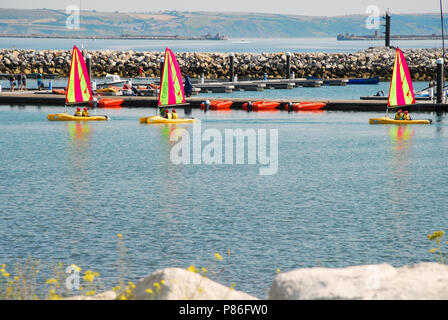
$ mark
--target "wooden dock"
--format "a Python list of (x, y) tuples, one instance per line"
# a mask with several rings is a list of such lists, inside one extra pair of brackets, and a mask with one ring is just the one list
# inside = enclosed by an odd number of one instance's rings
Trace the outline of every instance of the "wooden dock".
[[(16, 92), (2, 92), (0, 95), (0, 105), (14, 105), (48, 106), (63, 107), (65, 103), (65, 96), (48, 93)], [(327, 105), (322, 109), (329, 111), (345, 111), (368, 112), (385, 112), (387, 101), (351, 100), (337, 100), (317, 99), (313, 101), (325, 102)], [(158, 97), (154, 96), (94, 96), (99, 100), (102, 98), (119, 98), (124, 100), (123, 107), (128, 108), (140, 108), (157, 107)], [(432, 112), (436, 111), (443, 112), (448, 112), (448, 104), (436, 104), (422, 101), (408, 107), (411, 112)], [(200, 104), (206, 99), (203, 97), (192, 97), (187, 98), (188, 106), (180, 106), (175, 108), (200, 108)], [(249, 101), (253, 102), (259, 99), (250, 99), (230, 98), (224, 100), (229, 100), (233, 101), (232, 109), (242, 109), (242, 104)], [(303, 99), (274, 99), (268, 101), (276, 101), (285, 104), (290, 102), (294, 103), (311, 101)]]

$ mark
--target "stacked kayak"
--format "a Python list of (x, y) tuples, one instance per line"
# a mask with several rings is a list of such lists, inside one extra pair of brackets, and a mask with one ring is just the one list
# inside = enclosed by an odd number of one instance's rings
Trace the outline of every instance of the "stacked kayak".
[(124, 101), (123, 99), (101, 99), (98, 103), (98, 107), (101, 108), (121, 108), (121, 106)]
[(66, 113), (61, 113), (59, 114), (48, 114), (47, 119), (51, 121), (104, 121), (109, 120), (109, 117), (105, 115), (95, 116), (86, 116), (88, 117), (82, 116), (76, 116), (70, 115)]
[(108, 92), (112, 92), (117, 93), (120, 91), (120, 88), (112, 87), (108, 87), (110, 88), (105, 88), (97, 89), (96, 91), (100, 93)]
[(189, 118), (169, 119), (159, 116), (154, 116), (150, 117), (141, 117), (140, 119), (140, 123), (153, 124), (168, 124), (185, 123), (189, 123), (197, 121), (195, 120), (197, 119)]
[(275, 110), (277, 109), (277, 107), (281, 104), (278, 102), (274, 102), (260, 101), (256, 101), (258, 102), (250, 103), (252, 102), (244, 103), (242, 106), (243, 110), (249, 111), (253, 110), (254, 111)]
[(432, 120), (431, 119), (425, 120), (395, 120), (385, 116), (386, 117), (376, 118), (370, 118), (369, 121), (370, 124), (431, 124), (432, 122)]
[(66, 93), (66, 91), (61, 89), (52, 89), (52, 93), (55, 94), (65, 95)]
[(290, 110), (297, 111), (309, 111), (320, 110), (327, 105), (325, 104), (327, 103), (319, 102), (304, 102), (300, 103), (296, 103), (291, 105), (286, 105), (285, 108), (286, 111)]

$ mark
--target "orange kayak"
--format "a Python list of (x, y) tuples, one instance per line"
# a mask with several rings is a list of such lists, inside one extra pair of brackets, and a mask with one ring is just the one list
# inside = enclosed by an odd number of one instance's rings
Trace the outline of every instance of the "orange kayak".
[[(303, 102), (301, 103), (297, 103), (292, 105), (294, 111), (308, 111), (321, 110), (326, 104), (327, 103), (315, 102)], [(288, 110), (289, 106), (287, 104), (285, 107), (285, 110)]]
[[(253, 111), (272, 110), (277, 108), (280, 104), (279, 102), (270, 102), (262, 101), (259, 101), (252, 103), (252, 109)], [(249, 107), (249, 103), (244, 103), (242, 106), (243, 110), (248, 110)]]
[(121, 106), (124, 101), (123, 99), (101, 99), (98, 103), (98, 107), (101, 108), (121, 108)]
[(66, 94), (65, 90), (59, 89), (52, 89), (52, 93), (55, 94), (65, 95)]
[(210, 105), (210, 109), (213, 110), (229, 109), (231, 106), (233, 102), (231, 101), (211, 101)]

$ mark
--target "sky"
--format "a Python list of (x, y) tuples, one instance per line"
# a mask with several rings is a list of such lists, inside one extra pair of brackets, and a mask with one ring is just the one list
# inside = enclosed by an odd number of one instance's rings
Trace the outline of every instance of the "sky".
[[(37, 8), (64, 9), (70, 5), (81, 5), (82, 10), (134, 12), (143, 12), (165, 10), (190, 11), (255, 12), (277, 13), (319, 16), (334, 16), (350, 14), (366, 14), (366, 9), (370, 6), (377, 6), (383, 14), (387, 8), (392, 13), (439, 13), (439, 0), (430, 0), (426, 1), (416, 0), (297, 0), (226, 0), (219, 1), (213, 0), (37, 0), (19, 0), (15, 1), (7, 0), (0, 0), (0, 8), (8, 8), (33, 9)], [(448, 0), (443, 0), (444, 12), (448, 12)]]

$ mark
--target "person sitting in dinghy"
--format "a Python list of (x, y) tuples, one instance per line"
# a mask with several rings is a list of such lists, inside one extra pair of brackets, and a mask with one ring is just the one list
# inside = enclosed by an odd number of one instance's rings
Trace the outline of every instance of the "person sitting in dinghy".
[(408, 111), (405, 111), (405, 112), (403, 116), (403, 120), (412, 120), (410, 115)]
[(400, 109), (395, 116), (394, 120), (403, 120), (403, 113), (401, 109)]
[(74, 116), (81, 117), (82, 116), (81, 109), (78, 107), (76, 110), (75, 114), (74, 115)]
[(175, 109), (172, 109), (172, 113), (171, 116), (172, 114), (172, 119), (178, 119), (178, 115)]
[(172, 119), (172, 115), (170, 114), (168, 109), (165, 109), (165, 113), (164, 117), (167, 119)]
[(86, 107), (83, 109), (82, 116), (85, 117), (89, 117), (89, 112), (87, 108)]

